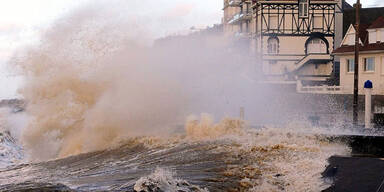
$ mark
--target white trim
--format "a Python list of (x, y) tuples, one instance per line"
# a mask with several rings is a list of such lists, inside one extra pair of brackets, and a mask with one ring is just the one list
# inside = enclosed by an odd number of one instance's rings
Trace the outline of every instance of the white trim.
[[(354, 34), (356, 33), (355, 29), (352, 24), (351, 24), (348, 30), (347, 31), (347, 32), (344, 37), (340, 45), (340, 47), (344, 45), (348, 45), (350, 44), (345, 44), (345, 43), (347, 40), (348, 34), (352, 34), (350, 33)], [(359, 37), (359, 41), (362, 46), (363, 44), (360, 38)]]
[(352, 24), (351, 24), (348, 29), (340, 45), (340, 47), (345, 44), (346, 38), (347, 40), (348, 32), (349, 34), (352, 27)]

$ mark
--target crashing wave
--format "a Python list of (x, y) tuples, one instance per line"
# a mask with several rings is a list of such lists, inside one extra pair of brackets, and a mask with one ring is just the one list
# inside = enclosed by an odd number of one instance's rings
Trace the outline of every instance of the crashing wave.
[(12, 137), (8, 131), (3, 131), (5, 132), (0, 132), (0, 168), (2, 168), (16, 163), (22, 161), (23, 157), (22, 149), (17, 145), (16, 140)]
[(240, 135), (244, 133), (245, 127), (245, 123), (243, 120), (232, 118), (225, 118), (218, 123), (214, 123), (214, 118), (208, 114), (201, 114), (200, 119), (194, 116), (188, 117), (185, 127), (185, 132), (186, 130), (187, 137), (196, 140), (206, 139), (204, 140), (218, 139), (218, 138), (230, 135)]
[(175, 179), (173, 173), (169, 171), (163, 169), (157, 168), (151, 175), (144, 177), (140, 178), (136, 183), (134, 186), (134, 190), (138, 192), (208, 192), (208, 190), (206, 189), (202, 189), (199, 187), (195, 185), (193, 185), (184, 180), (179, 179)]

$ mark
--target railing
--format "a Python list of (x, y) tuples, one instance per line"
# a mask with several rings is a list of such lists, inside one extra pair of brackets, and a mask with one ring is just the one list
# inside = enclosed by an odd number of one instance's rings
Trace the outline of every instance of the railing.
[(244, 13), (246, 14), (242, 13), (237, 13), (239, 14), (234, 15), (230, 21), (229, 20), (228, 24), (234, 24), (239, 21), (245, 19), (243, 20), (250, 19), (251, 19), (251, 13)]
[(302, 58), (301, 60), (296, 63), (295, 64), (291, 70), (292, 71), (294, 71), (298, 69), (304, 65), (312, 60), (317, 60), (330, 61), (332, 59), (330, 55), (331, 54), (308, 54), (307, 56)]
[(228, 2), (228, 6), (239, 6), (241, 2), (240, 0), (231, 0)]
[(342, 94), (343, 92), (343, 90), (341, 86), (330, 86), (326, 85), (318, 86), (303, 86), (300, 80), (299, 82), (298, 80), (297, 85), (297, 92), (300, 93), (307, 93), (324, 94)]
[(247, 32), (237, 32), (233, 35), (236, 37), (242, 38), (242, 37), (246, 38), (250, 38), (251, 36), (251, 34)]
[(227, 23), (231, 24), (236, 22), (244, 15), (241, 13), (237, 13), (239, 14), (234, 15), (230, 21)]

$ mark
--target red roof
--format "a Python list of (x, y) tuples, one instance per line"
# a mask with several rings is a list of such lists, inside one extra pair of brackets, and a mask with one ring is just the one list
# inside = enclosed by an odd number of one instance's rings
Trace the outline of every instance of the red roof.
[(368, 29), (371, 29), (384, 28), (384, 17), (382, 16), (379, 17), (370, 25)]
[[(384, 43), (375, 43), (371, 44), (366, 44), (363, 46), (360, 45), (360, 49), (359, 47), (360, 52), (375, 51), (384, 51)], [(353, 45), (351, 46), (342, 46), (333, 51), (333, 54), (342, 53), (354, 52), (354, 47)]]
[[(372, 51), (384, 51), (384, 42), (382, 43), (377, 43), (369, 44), (368, 36), (368, 32), (367, 29), (376, 28), (382, 28), (380, 27), (376, 27), (383, 25), (384, 28), (384, 17), (380, 17), (374, 21), (371, 25), (364, 24), (360, 24), (360, 26), (359, 31), (360, 31), (359, 35), (363, 45), (360, 45), (359, 51), (360, 50), (361, 52)], [(333, 51), (333, 54), (343, 53), (354, 52), (354, 45), (342, 45), (342, 46)]]

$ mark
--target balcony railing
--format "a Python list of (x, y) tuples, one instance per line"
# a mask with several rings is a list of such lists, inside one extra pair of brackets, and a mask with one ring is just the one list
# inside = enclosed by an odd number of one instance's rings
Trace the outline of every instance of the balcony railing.
[(303, 86), (300, 80), (299, 82), (298, 80), (297, 85), (297, 92), (300, 93), (305, 93), (322, 94), (342, 94), (343, 92), (343, 90), (341, 86), (330, 86), (326, 85), (318, 86)]
[(228, 2), (228, 6), (240, 6), (241, 4), (241, 0), (231, 0)]
[(308, 54), (307, 56), (303, 57), (300, 61), (296, 62), (294, 66), (290, 69), (290, 71), (294, 71), (299, 69), (303, 66), (308, 63), (314, 62), (315, 63), (321, 62), (326, 63), (332, 60), (332, 58), (330, 54)]
[(234, 15), (231, 20), (228, 21), (228, 24), (236, 24), (240, 21), (246, 20), (250, 20), (251, 18), (251, 14), (249, 13), (239, 13), (235, 15)]
[(247, 32), (237, 32), (233, 35), (236, 37), (237, 37), (244, 38), (242, 37), (246, 38), (250, 38), (251, 36), (251, 34)]

